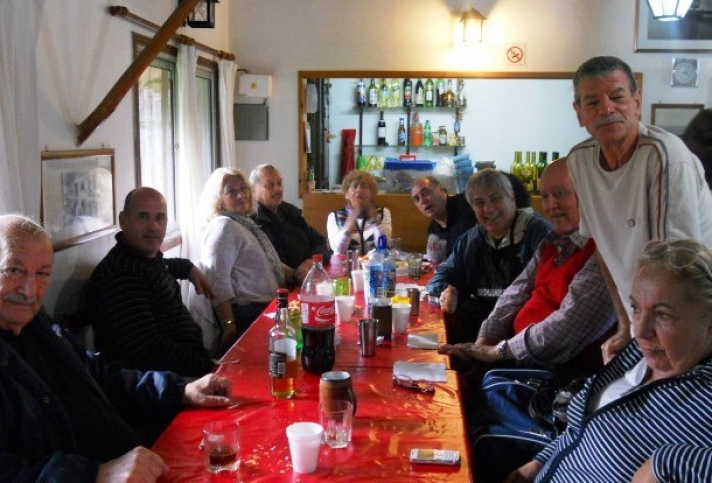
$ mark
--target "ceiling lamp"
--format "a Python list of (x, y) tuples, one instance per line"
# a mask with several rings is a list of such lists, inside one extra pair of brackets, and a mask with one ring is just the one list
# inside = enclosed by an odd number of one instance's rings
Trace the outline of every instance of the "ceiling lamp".
[(215, 28), (215, 3), (219, 3), (219, 0), (200, 0), (193, 11), (191, 12), (186, 21), (187, 25), (193, 28)]
[(692, 0), (647, 0), (649, 6), (653, 16), (656, 20), (665, 21), (677, 21), (683, 18), (689, 9), (692, 3)]
[(462, 31), (463, 35), (462, 39), (462, 43), (466, 45), (483, 42), (483, 24), (486, 17), (473, 7), (463, 13), (460, 21), (462, 24)]

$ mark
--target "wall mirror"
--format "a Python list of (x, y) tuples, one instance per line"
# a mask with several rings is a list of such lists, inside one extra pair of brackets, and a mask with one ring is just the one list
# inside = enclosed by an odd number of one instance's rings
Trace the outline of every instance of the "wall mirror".
[[(507, 170), (513, 161), (514, 151), (541, 151), (566, 153), (569, 148), (586, 137), (585, 129), (580, 128), (571, 105), (573, 93), (571, 72), (433, 72), (411, 71), (299, 71), (300, 155), (300, 193), (305, 192), (307, 168), (314, 168), (317, 189), (328, 189), (341, 182), (344, 142), (348, 142), (349, 130), (354, 142), (355, 155), (393, 157), (408, 154), (424, 159), (437, 160), (443, 156), (468, 153), (473, 162), (494, 161), (497, 168)], [(442, 80), (451, 81), (454, 91), (463, 86), (466, 105), (453, 107), (413, 107), (407, 110), (402, 104), (404, 79), (410, 79), (412, 83)], [(430, 121), (431, 129), (437, 132), (443, 125), (449, 136), (454, 133), (456, 116), (460, 118), (459, 138), (464, 139), (464, 146), (442, 146), (420, 147), (412, 146), (409, 138), (406, 146), (398, 146), (398, 130), (401, 118), (407, 126), (417, 111), (421, 124)], [(356, 95), (359, 81), (363, 80), (367, 91), (372, 79), (380, 87), (385, 79), (387, 84), (400, 86), (400, 106), (358, 108)], [(377, 133), (381, 110), (386, 124), (386, 146), (378, 144)]]

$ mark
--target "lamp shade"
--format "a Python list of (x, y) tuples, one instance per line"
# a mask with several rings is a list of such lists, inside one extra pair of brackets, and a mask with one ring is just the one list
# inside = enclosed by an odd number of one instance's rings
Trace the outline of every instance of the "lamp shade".
[(473, 7), (463, 13), (460, 21), (462, 24), (462, 32), (463, 36), (462, 41), (465, 44), (470, 44), (478, 42), (482, 42), (483, 34), (483, 23), (486, 17)]
[(647, 0), (651, 11), (654, 18), (661, 21), (677, 21), (683, 18), (691, 6), (692, 0)]

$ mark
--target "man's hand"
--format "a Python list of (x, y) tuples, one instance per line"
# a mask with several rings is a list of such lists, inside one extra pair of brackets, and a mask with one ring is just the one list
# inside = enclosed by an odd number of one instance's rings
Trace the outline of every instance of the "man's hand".
[(438, 348), (438, 353), (456, 357), (465, 360), (475, 360), (489, 364), (497, 362), (501, 359), (496, 346), (483, 344), (477, 342), (473, 343), (444, 344)]
[(137, 447), (120, 457), (99, 465), (99, 469), (97, 477), (97, 483), (153, 483), (162, 475), (166, 473), (169, 469), (160, 456), (144, 447)]
[(186, 405), (209, 407), (226, 407), (230, 405), (231, 401), (232, 384), (230, 380), (212, 373), (210, 373), (186, 385), (183, 400)]
[(452, 285), (448, 285), (441, 293), (439, 298), (441, 310), (446, 313), (454, 313), (457, 307), (458, 297), (458, 292), (456, 288)]
[(611, 361), (624, 346), (630, 341), (631, 337), (630, 331), (628, 327), (622, 328), (622, 326), (619, 330), (603, 343), (601, 347), (604, 365)]
[(198, 294), (203, 295), (212, 300), (215, 299), (216, 295), (208, 279), (205, 275), (200, 269), (195, 266), (189, 272), (188, 280), (194, 285), (195, 289)]

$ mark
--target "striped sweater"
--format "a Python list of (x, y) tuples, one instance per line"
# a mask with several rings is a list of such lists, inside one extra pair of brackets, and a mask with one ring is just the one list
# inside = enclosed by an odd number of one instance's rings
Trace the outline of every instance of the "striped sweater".
[(545, 464), (535, 482), (593, 482), (597, 483), (629, 481), (642, 464), (652, 456), (655, 475), (659, 482), (704, 482), (712, 480), (712, 360), (705, 361), (685, 374), (647, 384), (592, 413), (586, 410), (594, 395), (612, 381), (621, 377), (643, 357), (637, 343), (634, 339), (620, 355), (587, 382), (585, 387), (573, 400), (569, 409), (569, 422), (567, 431), (534, 458)]
[(169, 370), (185, 376), (202, 376), (213, 368), (213, 363), (207, 351), (203, 346), (201, 330), (182, 302), (180, 288), (176, 279), (187, 279), (193, 264), (187, 259), (164, 259), (161, 254), (155, 258), (148, 258), (139, 254), (123, 242), (119, 232), (116, 244), (94, 270), (89, 281), (87, 294), (97, 349), (103, 352), (109, 361), (121, 367), (143, 370)]

